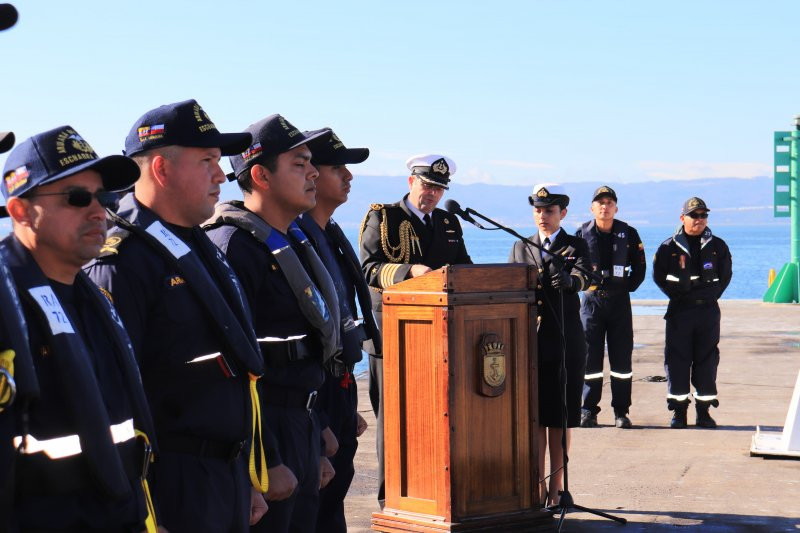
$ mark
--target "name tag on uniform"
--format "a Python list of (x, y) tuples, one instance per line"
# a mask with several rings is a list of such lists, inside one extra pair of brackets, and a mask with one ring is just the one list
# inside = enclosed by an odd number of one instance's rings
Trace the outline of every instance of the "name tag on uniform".
[(191, 251), (189, 247), (179, 238), (173, 233), (162, 225), (160, 221), (154, 221), (146, 230), (147, 232), (158, 240), (174, 257), (179, 258)]
[(625, 268), (624, 266), (617, 265), (613, 265), (613, 276), (616, 277), (623, 277)]
[(75, 332), (66, 314), (56, 296), (50, 286), (42, 286), (29, 289), (29, 292), (46, 316), (53, 335), (62, 334), (74, 334)]

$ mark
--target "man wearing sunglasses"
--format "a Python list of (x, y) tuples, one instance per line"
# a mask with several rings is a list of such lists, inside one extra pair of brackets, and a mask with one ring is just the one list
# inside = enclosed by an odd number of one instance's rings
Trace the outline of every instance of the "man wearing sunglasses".
[(14, 232), (0, 244), (9, 265), (23, 309), (35, 372), (32, 381), (38, 390), (38, 396), (14, 404), (16, 428), (13, 444), (17, 451), (13, 469), (3, 469), (0, 477), (15, 476), (0, 481), (0, 486), (13, 488), (12, 523), (21, 530), (106, 531), (156, 530), (145, 477), (151, 458), (150, 440), (155, 434), (130, 341), (111, 303), (80, 268), (99, 253), (106, 236), (106, 206), (113, 204), (115, 192), (130, 187), (140, 175), (135, 163), (123, 156), (98, 157), (90, 145), (70, 126), (64, 126), (30, 137), (15, 148), (6, 160), (1, 187)]
[(717, 425), (709, 413), (709, 408), (718, 406), (716, 379), (719, 360), (720, 310), (717, 302), (731, 281), (732, 273), (732, 259), (727, 245), (723, 240), (713, 235), (707, 224), (709, 209), (701, 198), (692, 197), (684, 203), (680, 219), (682, 223), (674, 235), (661, 244), (655, 255), (653, 267), (653, 280), (670, 299), (665, 317), (666, 323), (665, 365), (668, 381), (667, 405), (673, 413), (670, 427), (678, 429), (687, 428), (687, 412), (690, 401), (691, 384), (695, 389), (696, 426), (712, 429)]
[(159, 439), (160, 459), (152, 468), (155, 499), (163, 525), (171, 532), (239, 532), (248, 530), (248, 522), (257, 521), (267, 507), (261, 494), (267, 489), (256, 381), (264, 369), (249, 314), (237, 280), (224, 257), (197, 225), (212, 215), (225, 176), (218, 163), (222, 155), (242, 152), (250, 143), (250, 134), (221, 133), (196, 101), (188, 100), (151, 109), (136, 121), (125, 141), (126, 154), (136, 162), (142, 173), (133, 193), (124, 197), (112, 218), (115, 224), (97, 261), (86, 268), (91, 278), (111, 296), (131, 337)]

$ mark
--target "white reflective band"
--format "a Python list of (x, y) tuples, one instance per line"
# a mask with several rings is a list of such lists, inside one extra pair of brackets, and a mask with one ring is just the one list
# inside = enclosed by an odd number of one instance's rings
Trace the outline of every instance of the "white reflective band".
[(599, 373), (590, 374), (586, 374), (584, 378), (585, 380), (594, 379), (601, 379), (603, 376), (603, 372), (599, 372)]
[(688, 400), (690, 395), (689, 394), (679, 395), (667, 394), (667, 398), (670, 399), (674, 399), (679, 401), (683, 401)]
[[(20, 451), (27, 454), (43, 452), (51, 459), (59, 459), (80, 454), (82, 450), (80, 444), (80, 440), (78, 435), (73, 435), (38, 441), (33, 435), (27, 435), (24, 439), (25, 447)], [(119, 424), (110, 426), (110, 430), (114, 444), (125, 442), (135, 437), (135, 432), (132, 418)], [(23, 436), (16, 436), (13, 440), (15, 448), (19, 448), (23, 441)]]
[(714, 278), (713, 281), (715, 282), (719, 281), (719, 278)]
[(666, 281), (669, 281), (676, 282), (680, 281), (678, 277), (677, 277), (673, 275), (669, 274), (666, 277)]
[(717, 395), (698, 395), (697, 393), (693, 393), (696, 400), (701, 401), (712, 401), (717, 399)]
[(699, 279), (700, 276), (694, 275), (695, 276), (690, 276), (690, 280), (695, 280)]
[(631, 379), (633, 374), (631, 373), (633, 372), (627, 373), (620, 373), (612, 371), (610, 371), (610, 376), (619, 379)]

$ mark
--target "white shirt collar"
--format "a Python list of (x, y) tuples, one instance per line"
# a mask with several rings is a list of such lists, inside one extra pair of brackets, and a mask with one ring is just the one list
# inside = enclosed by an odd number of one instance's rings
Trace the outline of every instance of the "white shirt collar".
[(548, 238), (551, 244), (552, 245), (556, 239), (562, 228), (559, 227), (559, 229), (555, 231), (557, 232), (552, 233), (549, 237), (545, 235), (540, 231), (539, 230), (539, 235), (540, 241), (543, 245), (545, 238)]
[[(424, 220), (425, 213), (424, 213), (411, 204), (408, 200), (408, 198), (404, 199), (405, 204), (413, 214), (415, 214), (422, 222), (426, 222)], [(431, 216), (431, 221), (432, 219), (432, 214)]]

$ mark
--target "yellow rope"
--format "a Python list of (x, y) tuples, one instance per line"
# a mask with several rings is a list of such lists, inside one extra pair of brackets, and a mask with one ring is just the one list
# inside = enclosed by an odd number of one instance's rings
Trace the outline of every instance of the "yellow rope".
[(250, 383), (250, 391), (252, 411), (252, 439), (249, 456), (249, 472), (252, 486), (262, 493), (266, 493), (268, 489), (269, 484), (265, 454), (263, 445), (261, 416), (259, 395), (256, 386), (259, 377), (249, 373)]

